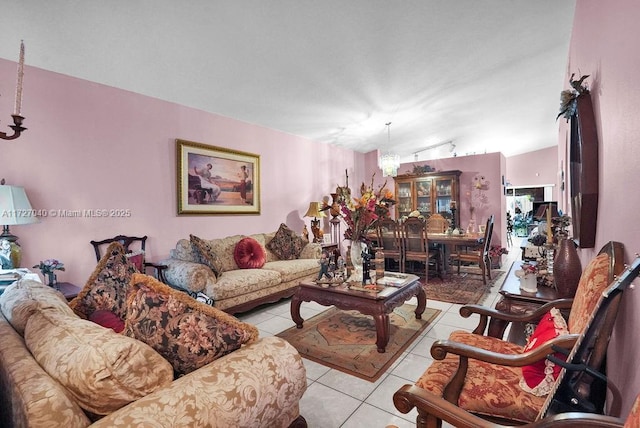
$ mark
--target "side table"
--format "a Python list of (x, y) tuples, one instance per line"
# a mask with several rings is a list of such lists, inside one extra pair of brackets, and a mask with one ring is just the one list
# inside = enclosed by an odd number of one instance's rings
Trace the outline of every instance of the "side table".
[[(557, 291), (551, 287), (542, 286), (538, 285), (536, 293), (529, 293), (521, 290), (519, 280), (515, 273), (516, 270), (520, 269), (523, 262), (519, 260), (513, 263), (499, 292), (503, 297), (495, 304), (495, 309), (504, 312), (511, 314), (523, 314), (534, 310), (548, 302), (558, 299)], [(508, 338), (509, 342), (524, 344), (525, 340), (524, 327), (521, 323), (512, 323)], [(506, 322), (492, 318), (489, 324), (489, 335), (497, 337), (503, 337), (507, 324)]]
[(73, 299), (78, 295), (81, 290), (81, 288), (71, 283), (67, 282), (58, 282), (57, 285), (60, 291), (65, 297), (69, 302)]

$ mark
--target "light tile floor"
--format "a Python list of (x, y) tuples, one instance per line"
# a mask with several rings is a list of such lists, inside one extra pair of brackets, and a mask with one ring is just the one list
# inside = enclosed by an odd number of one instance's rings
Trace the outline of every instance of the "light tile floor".
[[(430, 347), (435, 340), (446, 339), (453, 330), (463, 329), (472, 330), (477, 324), (477, 317), (463, 318), (458, 315), (459, 305), (432, 300), (428, 300), (427, 306), (442, 310), (439, 316), (387, 371), (379, 380), (373, 383), (305, 359), (304, 363), (307, 371), (308, 387), (300, 403), (301, 413), (305, 418), (310, 428), (383, 428), (389, 425), (405, 428), (415, 427), (416, 410), (403, 415), (394, 408), (392, 397), (395, 391), (405, 384), (414, 383), (431, 362)], [(257, 326), (262, 337), (274, 335), (295, 325), (290, 316), (290, 298), (238, 316), (239, 318)], [(518, 248), (512, 248), (510, 254), (503, 256), (503, 268), (505, 275), (491, 288), (490, 293), (482, 303), (487, 306), (494, 306), (499, 297), (498, 291), (513, 261), (518, 258)], [(313, 302), (303, 302), (301, 309), (302, 319), (307, 319), (328, 308)], [(452, 427), (444, 422), (443, 427)]]

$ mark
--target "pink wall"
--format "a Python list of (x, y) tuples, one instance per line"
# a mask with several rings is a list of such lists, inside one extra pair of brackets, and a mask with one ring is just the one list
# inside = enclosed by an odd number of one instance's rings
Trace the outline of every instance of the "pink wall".
[[(27, 66), (25, 70), (23, 110), (27, 130), (17, 141), (2, 141), (2, 160), (0, 174), (10, 184), (24, 187), (34, 208), (47, 211), (97, 209), (130, 209), (132, 217), (78, 218), (43, 217), (38, 224), (10, 227), (23, 247), (23, 266), (29, 267), (46, 258), (59, 258), (68, 268), (59, 279), (83, 285), (96, 264), (90, 240), (106, 238), (117, 234), (148, 235), (148, 257), (155, 261), (165, 257), (178, 240), (192, 233), (208, 238), (273, 231), (283, 222), (298, 231), (310, 220), (302, 218), (311, 200), (320, 200), (344, 182), (344, 170), (349, 169), (350, 182), (359, 183), (364, 175), (364, 155), (209, 113)], [(176, 138), (255, 153), (261, 155), (261, 215), (177, 216), (176, 173)], [(11, 119), (16, 69), (16, 63), (0, 59), (0, 118), (3, 129)]]
[[(640, 51), (637, 44), (640, 39), (640, 3), (636, 0), (619, 0), (603, 2), (596, 0), (582, 0), (577, 2), (566, 79), (566, 87), (571, 73), (591, 75), (588, 81), (593, 100), (599, 139), (599, 159), (600, 163), (598, 221), (596, 248), (581, 251), (580, 255), (584, 266), (608, 240), (616, 240), (625, 244), (627, 262), (632, 261), (640, 248), (640, 228), (637, 223), (640, 200), (636, 187), (640, 180), (638, 135), (640, 135), (640, 85), (637, 77), (640, 66)], [(619, 388), (623, 398), (622, 416), (627, 414), (633, 401), (640, 390), (640, 373), (636, 365), (640, 358), (640, 341), (637, 336), (640, 325), (640, 295), (637, 287), (626, 291), (608, 354), (608, 373), (611, 381)], [(559, 140), (559, 153), (566, 153), (566, 125), (562, 125)]]
[[(558, 172), (561, 171), (562, 166), (558, 163), (558, 145), (555, 146), (519, 155), (509, 157), (506, 166), (506, 179), (511, 186), (527, 186), (554, 185), (552, 201), (558, 200), (558, 189), (560, 180)], [(560, 209), (566, 210), (561, 203)]]

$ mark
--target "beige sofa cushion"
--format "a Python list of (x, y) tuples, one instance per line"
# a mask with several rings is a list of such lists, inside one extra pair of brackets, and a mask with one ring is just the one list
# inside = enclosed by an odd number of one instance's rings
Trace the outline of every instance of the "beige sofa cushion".
[(28, 320), (33, 314), (41, 310), (46, 309), (54, 310), (66, 315), (73, 316), (74, 314), (64, 296), (58, 291), (37, 281), (26, 279), (22, 279), (8, 286), (0, 297), (0, 309), (5, 317), (20, 335), (24, 335), (24, 330)]
[(33, 314), (27, 322), (24, 336), (27, 347), (37, 361), (49, 375), (58, 381), (72, 394), (83, 409), (98, 415), (108, 414), (171, 383), (173, 379), (172, 366), (150, 347), (143, 343), (78, 317), (61, 314), (51, 310), (43, 310)]

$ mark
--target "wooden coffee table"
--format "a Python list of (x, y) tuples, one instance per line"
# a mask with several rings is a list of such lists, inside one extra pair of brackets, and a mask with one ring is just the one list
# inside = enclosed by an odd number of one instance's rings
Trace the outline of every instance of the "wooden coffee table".
[(392, 273), (385, 273), (385, 279), (394, 281), (394, 285), (385, 285), (379, 284), (379, 290), (371, 291), (365, 291), (349, 288), (347, 283), (336, 286), (324, 287), (313, 282), (309, 281), (302, 282), (292, 298), (290, 311), (293, 320), (298, 328), (303, 328), (303, 320), (300, 314), (300, 306), (303, 301), (313, 301), (326, 306), (333, 305), (342, 310), (356, 310), (363, 314), (374, 316), (377, 338), (376, 343), (378, 352), (384, 353), (389, 340), (390, 332), (390, 323), (389, 314), (395, 309), (414, 296), (417, 296), (418, 303), (415, 313), (416, 319), (420, 319), (426, 307), (426, 293), (417, 275)]

